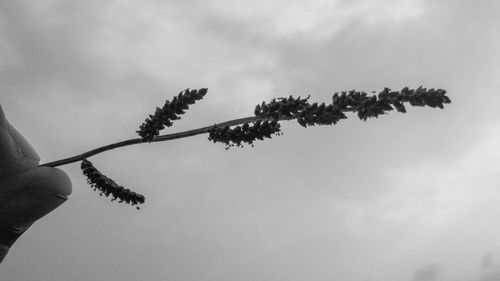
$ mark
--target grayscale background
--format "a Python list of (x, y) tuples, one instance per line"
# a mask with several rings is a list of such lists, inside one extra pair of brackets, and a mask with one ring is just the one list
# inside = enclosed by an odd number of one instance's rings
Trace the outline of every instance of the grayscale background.
[(186, 130), (252, 114), (255, 104), (277, 97), (311, 94), (311, 100), (328, 102), (335, 91), (350, 90), (379, 91), (386, 87), (398, 90), (406, 86), (446, 89), (453, 102), (444, 109), (409, 108), (406, 115), (395, 112), (363, 123), (354, 116), (334, 126), (303, 129), (295, 121), (283, 124), (284, 135), (248, 147), (225, 150), (223, 145), (209, 143), (205, 135), (170, 142), (138, 145), (110, 151), (90, 159), (99, 169), (119, 183), (146, 195), (147, 202), (140, 211), (127, 205), (112, 203), (89, 189), (77, 163), (61, 167), (71, 176), (74, 191), (69, 201), (36, 224), (18, 240), (0, 268), (0, 281), (27, 281), (170, 280), (181, 281), (323, 281), (332, 280), (355, 281), (500, 281), (500, 51), (500, 2), (492, 0), (393, 0), (151, 1), (56, 0), (4, 1), (0, 1), (0, 102), (8, 118), (38, 150), (43, 163), (78, 154), (101, 145), (136, 137), (135, 131), (149, 113), (183, 89), (209, 87), (208, 95), (164, 133)]

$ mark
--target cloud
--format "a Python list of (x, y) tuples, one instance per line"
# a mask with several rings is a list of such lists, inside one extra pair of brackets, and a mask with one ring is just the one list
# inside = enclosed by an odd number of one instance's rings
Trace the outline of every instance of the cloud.
[(431, 164), (424, 164), (388, 170), (386, 175), (392, 179), (392, 190), (380, 199), (373, 209), (367, 209), (368, 221), (373, 221), (377, 225), (399, 225), (399, 228), (407, 228), (403, 235), (415, 243), (419, 243), (417, 247), (427, 259), (439, 260), (447, 277), (462, 280), (468, 276), (477, 276), (477, 270), (474, 266), (476, 258), (482, 258), (483, 280), (495, 280), (498, 276), (497, 267), (493, 265), (493, 255), (482, 255), (480, 251), (498, 251), (500, 245), (497, 238), (500, 233), (495, 224), (496, 218), (500, 212), (497, 202), (500, 197), (498, 187), (500, 180), (496, 163), (500, 163), (500, 154), (497, 148), (500, 144), (500, 125), (490, 127), (483, 135), (476, 136), (477, 141), (473, 148), (463, 153), (456, 161)]
[[(95, 17), (87, 13), (89, 24), (83, 25), (78, 21), (79, 17), (69, 18), (71, 15), (75, 15), (76, 9), (64, 9), (64, 13), (55, 13), (50, 9), (36, 9), (45, 5), (24, 5), (20, 2), (3, 2), (1, 11), (3, 24), (0, 35), (15, 59), (6, 67), (2, 68), (2, 82), (13, 88), (23, 85), (25, 89), (34, 90), (60, 81), (69, 83), (73, 86), (91, 84), (81, 79), (98, 78), (93, 72), (100, 68), (98, 63), (88, 56), (84, 50), (86, 44), (87, 36), (95, 25)], [(51, 6), (60, 11), (61, 7), (55, 4)], [(81, 14), (79, 19), (86, 16)], [(80, 12), (86, 12), (83, 8)], [(27, 94), (19, 91), (23, 95)]]
[(485, 254), (484, 255), (481, 259), (480, 267), (483, 269), (487, 269), (490, 268), (495, 265), (496, 254), (494, 252), (490, 252)]
[[(484, 252), (499, 248), (494, 218), (499, 216), (496, 165), (500, 159), (497, 148), (500, 144), (495, 116), (497, 100), (498, 51), (496, 2), (440, 1), (268, 1), (264, 4), (245, 1), (79, 1), (1, 2), (0, 78), (4, 108), (8, 116), (49, 160), (135, 135), (134, 130), (153, 108), (185, 87), (209, 87), (209, 95), (176, 124), (175, 131), (252, 113), (255, 104), (273, 97), (311, 94), (313, 101), (328, 101), (334, 91), (355, 89), (369, 90), (420, 86), (445, 88), (454, 102), (443, 111), (411, 108), (405, 116), (396, 113), (363, 123), (353, 118), (334, 126), (303, 129), (291, 123), (284, 124), (285, 135), (248, 149), (225, 151), (222, 146), (210, 145), (200, 138), (113, 151), (96, 158), (96, 165), (122, 184), (146, 191), (149, 205), (137, 214), (95, 198), (83, 181), (77, 165), (65, 167), (75, 182), (75, 195), (64, 210), (47, 219), (19, 247), (15, 276), (53, 276), (51, 262), (57, 263), (59, 281), (79, 276), (89, 279), (112, 275), (120, 280), (139, 279), (132, 275), (147, 271), (152, 279), (186, 279), (241, 280), (246, 277), (255, 280), (360, 280), (388, 280), (387, 276), (409, 277), (418, 280), (435, 280), (449, 271), (456, 276), (474, 276), (476, 262)], [(43, 230), (53, 235), (53, 244), (39, 244)], [(25, 262), (40, 265), (32, 272), (19, 270)], [(32, 250), (55, 253), (50, 259), (41, 259)], [(421, 261), (439, 261), (423, 268)], [(89, 220), (89, 212), (99, 215)], [(20, 261), (24, 253), (29, 261)]]
[(424, 266), (416, 271), (412, 280), (415, 281), (435, 281), (439, 280), (439, 274), (440, 270), (438, 266), (433, 264), (429, 265)]
[(337, 31), (354, 21), (359, 21), (363, 24), (370, 25), (389, 23), (402, 23), (407, 20), (411, 20), (419, 16), (423, 9), (422, 1), (379, 1), (375, 2), (371, 1), (288, 1), (276, 0), (263, 3), (252, 3), (244, 1), (233, 1), (229, 3), (225, 1), (213, 1), (210, 9), (218, 12), (220, 16), (236, 20), (247, 21), (271, 37), (278, 38), (302, 36), (312, 41), (330, 39), (335, 36)]

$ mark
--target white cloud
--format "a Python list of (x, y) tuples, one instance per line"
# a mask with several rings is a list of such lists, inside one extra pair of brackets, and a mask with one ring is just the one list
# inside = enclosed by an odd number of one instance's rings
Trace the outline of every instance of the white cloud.
[(420, 252), (418, 256), (425, 260), (437, 260), (442, 262), (444, 275), (462, 280), (467, 276), (477, 276), (477, 261), (485, 251), (500, 251), (500, 244), (497, 239), (500, 234), (497, 221), (500, 210), (498, 203), (500, 196), (500, 175), (498, 171), (498, 163), (500, 163), (500, 126), (493, 126), (482, 135), (476, 136), (477, 143), (474, 148), (466, 152), (454, 163), (427, 163), (388, 170), (386, 175), (393, 180), (393, 187), (391, 191), (371, 207), (365, 209), (365, 220), (363, 226), (377, 225), (383, 229), (398, 229), (403, 230), (393, 237), (395, 241), (406, 239), (413, 242), (415, 248)]
[[(500, 152), (498, 148), (500, 144), (500, 127), (493, 127), (476, 138), (477, 144), (454, 163), (426, 163), (414, 166), (392, 169), (386, 172), (386, 176), (393, 179), (394, 189), (386, 199), (387, 216), (402, 219), (408, 219), (411, 215), (415, 215), (425, 221), (435, 221), (440, 225), (452, 219), (456, 219), (469, 209), (479, 207), (484, 200), (489, 201), (494, 196), (499, 196), (500, 192), (496, 187), (500, 182), (500, 177), (496, 163), (500, 163)], [(391, 209), (399, 215), (392, 214)]]
[[(222, 120), (233, 114), (248, 115), (253, 105), (272, 96), (312, 94), (314, 100), (329, 100), (329, 91), (355, 88), (378, 89), (380, 85), (398, 88), (401, 82), (449, 88), (453, 103), (442, 112), (416, 109), (404, 117), (393, 114), (364, 124), (349, 120), (333, 128), (313, 128), (303, 131), (286, 130), (284, 136), (249, 149), (226, 152), (219, 146), (197, 142), (201, 139), (116, 150), (98, 157), (98, 165), (121, 182), (148, 192), (148, 204), (131, 222), (126, 209), (107, 204), (88, 191), (77, 165), (66, 167), (75, 183), (75, 195), (59, 214), (65, 224), (50, 216), (17, 249), (20, 268), (25, 254), (33, 265), (41, 255), (30, 255), (47, 229), (58, 233), (54, 253), (45, 263), (58, 263), (58, 279), (103, 277), (111, 272), (98, 264), (109, 259), (124, 277), (110, 279), (131, 280), (131, 272), (146, 273), (157, 279), (188, 275), (193, 279), (218, 274), (212, 280), (242, 280), (245, 274), (261, 274), (254, 280), (329, 280), (333, 279), (358, 280), (363, 276), (368, 280), (406, 280), (423, 264), (439, 264), (439, 276), (472, 274), (481, 254), (500, 248), (495, 218), (499, 215), (496, 166), (484, 164), (500, 162), (498, 128), (492, 128), (491, 135), (474, 136), (485, 124), (475, 114), (485, 115), (494, 112), (493, 81), (489, 89), (477, 77), (495, 77), (492, 66), (499, 67), (487, 54), (496, 50), (495, 36), (478, 36), (476, 31), (496, 35), (496, 29), (483, 18), (484, 8), (473, 18), (464, 13), (439, 19), (442, 9), (431, 9), (421, 1), (400, 0), (364, 1), (232, 1), (49, 1), (29, 5), (1, 3), (6, 24), (1, 31), (9, 35), (0, 46), (0, 58), (20, 57), (5, 67), (2, 85), (18, 90), (1, 102), (8, 102), (12, 118), (34, 141), (49, 161), (134, 134), (135, 129), (148, 111), (183, 87), (210, 87), (210, 95), (174, 128)], [(40, 265), (28, 272), (11, 268), (11, 275), (23, 280), (22, 274), (53, 276)], [(126, 253), (149, 253), (141, 264), (131, 261)], [(100, 215), (91, 220), (85, 219), (89, 211)], [(481, 113), (470, 110), (476, 103), (483, 109)], [(109, 240), (109, 233), (120, 233), (119, 238)], [(469, 94), (486, 94), (471, 101)], [(198, 171), (195, 178), (187, 172), (187, 168)], [(248, 175), (256, 175), (254, 184), (248, 182)], [(9, 67), (19, 62), (17, 73)], [(127, 240), (127, 249), (116, 246)], [(143, 237), (139, 243), (130, 237)]]
[(406, 20), (410, 20), (419, 16), (423, 10), (423, 1), (417, 0), (402, 0), (366, 1), (368, 0), (346, 2), (337, 0), (306, 1), (296, 0), (290, 1), (280, 0), (255, 2), (243, 1), (231, 1), (221, 0), (212, 2), (213, 8), (227, 16), (246, 20), (267, 26), (263, 31), (269, 32), (273, 36), (305, 36), (309, 39), (329, 39), (339, 30), (349, 24), (358, 22), (362, 24), (373, 25), (380, 23), (399, 24)]

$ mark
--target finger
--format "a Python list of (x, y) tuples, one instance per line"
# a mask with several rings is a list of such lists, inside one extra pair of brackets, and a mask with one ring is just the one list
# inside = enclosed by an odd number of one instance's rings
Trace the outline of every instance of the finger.
[(0, 103), (0, 127), (2, 127), (6, 128), (7, 121), (1, 105)]
[(69, 176), (63, 171), (57, 168), (49, 167), (40, 167), (13, 176), (0, 182), (3, 186), (0, 190), (0, 229), (5, 224), (23, 229), (28, 227), (36, 221), (58, 207), (67, 200), (72, 191), (72, 186)]
[(8, 122), (0, 104), (0, 176), (18, 173), (27, 170), (37, 168), (40, 158), (34, 149), (18, 131)]
[(62, 170), (58, 168), (43, 166), (45, 167), (39, 167), (26, 173), (27, 175), (27, 179), (24, 183), (25, 186), (36, 186), (37, 188), (49, 191), (54, 194), (57, 194), (65, 197), (69, 196), (72, 192), (72, 186), (71, 181), (68, 175)]
[(9, 250), (9, 247), (8, 247), (4, 245), (0, 245), (0, 265), (6, 256)]
[(40, 167), (35, 169), (14, 175), (6, 179), (0, 180), (0, 264), (5, 257), (9, 249), (22, 234), (35, 222), (57, 208), (67, 200), (68, 196), (71, 192), (71, 181), (65, 172), (59, 169), (50, 167)]
[(10, 124), (8, 124), (8, 130), (19, 152), (19, 156), (25, 159), (22, 160), (24, 160), (38, 163), (40, 160), (40, 158), (36, 151), (22, 135), (19, 131), (18, 131)]

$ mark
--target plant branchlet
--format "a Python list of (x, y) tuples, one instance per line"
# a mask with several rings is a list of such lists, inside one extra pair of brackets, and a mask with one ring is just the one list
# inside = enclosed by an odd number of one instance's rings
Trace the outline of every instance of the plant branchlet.
[(192, 104), (206, 96), (207, 89), (191, 90), (187, 89), (181, 92), (170, 101), (166, 101), (162, 108), (157, 107), (155, 113), (149, 116), (141, 126), (137, 132), (141, 138), (127, 140), (103, 146), (79, 155), (41, 165), (53, 167), (78, 161), (82, 161), (81, 168), (92, 187), (103, 195), (112, 197), (112, 201), (117, 200), (134, 205), (142, 204), (145, 200), (143, 196), (120, 186), (97, 170), (86, 158), (115, 148), (147, 142), (156, 142), (184, 138), (206, 133), (210, 141), (226, 144), (226, 149), (235, 146), (241, 147), (245, 143), (253, 146), (255, 141), (282, 134), (280, 122), (294, 119), (303, 127), (318, 125), (333, 125), (348, 116), (344, 113), (351, 112), (356, 113), (361, 120), (377, 117), (390, 111), (395, 110), (402, 113), (406, 113), (405, 103), (414, 106), (425, 106), (444, 109), (444, 105), (452, 102), (446, 95), (446, 91), (441, 89), (428, 89), (421, 87), (412, 90), (406, 87), (399, 91), (392, 91), (386, 88), (376, 95), (369, 95), (364, 92), (352, 91), (336, 93), (332, 96), (331, 103), (310, 103), (309, 98), (293, 97), (273, 99), (269, 102), (263, 102), (255, 107), (254, 116), (236, 119), (192, 130), (159, 136), (160, 131), (166, 127), (172, 126), (174, 120), (178, 120)]
[(255, 107), (254, 114), (259, 117), (267, 117), (275, 120), (290, 119), (296, 119), (299, 124), (304, 127), (316, 125), (333, 125), (343, 119), (348, 118), (343, 112), (356, 112), (360, 119), (365, 121), (369, 118), (377, 117), (394, 109), (402, 113), (407, 112), (403, 103), (409, 103), (413, 106), (428, 106), (433, 108), (438, 107), (442, 109), (444, 104), (452, 102), (446, 95), (446, 90), (427, 89), (420, 87), (414, 90), (406, 87), (399, 91), (392, 91), (387, 87), (377, 95), (370, 96), (364, 92), (354, 91), (335, 93), (330, 104), (322, 103), (309, 103), (309, 96), (305, 99), (295, 98), (291, 96), (287, 98), (274, 99), (268, 103), (263, 102)]
[(266, 120), (264, 121), (258, 121), (254, 122), (250, 125), (249, 123), (245, 123), (241, 126), (236, 126), (233, 128), (228, 127), (230, 126), (219, 127), (215, 125), (208, 130), (209, 137), (208, 138), (210, 141), (224, 143), (226, 146), (226, 150), (233, 146), (243, 147), (242, 143), (246, 143), (252, 146), (255, 140), (264, 140), (264, 138), (270, 138), (274, 135), (281, 135), (280, 124), (275, 120), (270, 121)]
[[(81, 168), (83, 173), (87, 178), (88, 183), (93, 187), (94, 191), (99, 191), (101, 196), (112, 197), (111, 201), (119, 200), (119, 203), (125, 202), (129, 204), (134, 205), (143, 204), (145, 201), (145, 197), (141, 195), (119, 185), (113, 180), (104, 175), (96, 168), (93, 165), (90, 161), (84, 159), (81, 164)], [(138, 205), (136, 208), (139, 209)]]
[(146, 141), (151, 141), (159, 135), (160, 130), (173, 125), (172, 121), (180, 119), (180, 115), (184, 114), (187, 109), (198, 100), (201, 100), (207, 92), (206, 88), (198, 90), (191, 90), (187, 89), (175, 96), (171, 101), (167, 100), (162, 108), (156, 107), (155, 113), (149, 116), (140, 127), (140, 129), (136, 132)]

